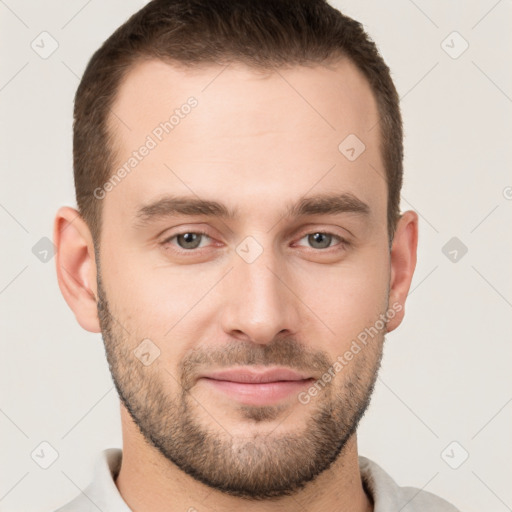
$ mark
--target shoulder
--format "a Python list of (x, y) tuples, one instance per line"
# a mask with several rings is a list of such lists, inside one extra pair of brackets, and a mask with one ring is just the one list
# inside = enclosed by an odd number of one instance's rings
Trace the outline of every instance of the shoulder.
[(104, 450), (97, 456), (95, 461), (92, 481), (83, 491), (71, 501), (58, 509), (54, 512), (98, 512), (99, 510), (107, 512), (130, 512), (130, 510), (122, 498), (115, 484), (115, 479), (119, 471), (122, 459), (122, 450), (119, 448), (109, 448)]
[(425, 490), (414, 487), (405, 487), (399, 486), (387, 472), (375, 462), (363, 456), (359, 456), (359, 465), (363, 484), (368, 493), (372, 496), (374, 503), (374, 512), (389, 512), (403, 509), (403, 512), (461, 512), (449, 502), (438, 496)]

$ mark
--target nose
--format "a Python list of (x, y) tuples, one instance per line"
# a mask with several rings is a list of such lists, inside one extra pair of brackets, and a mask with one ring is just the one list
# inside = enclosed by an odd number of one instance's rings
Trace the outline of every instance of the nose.
[(299, 312), (300, 302), (294, 289), (289, 274), (285, 270), (284, 262), (278, 263), (270, 250), (266, 250), (254, 261), (249, 263), (238, 257), (235, 261), (234, 267), (225, 283), (223, 307), (221, 314), (222, 329), (233, 338), (250, 341), (259, 344), (268, 344), (277, 336), (293, 335), (299, 328), (300, 317)]

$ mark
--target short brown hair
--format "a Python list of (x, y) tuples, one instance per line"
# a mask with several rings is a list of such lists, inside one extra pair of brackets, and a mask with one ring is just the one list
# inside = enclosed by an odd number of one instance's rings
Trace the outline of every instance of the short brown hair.
[(399, 208), (403, 169), (403, 136), (399, 99), (388, 68), (374, 43), (364, 31), (362, 24), (346, 16), (323, 0), (153, 0), (132, 16), (109, 37), (90, 59), (75, 95), (73, 146), (75, 188), (78, 209), (91, 231), (95, 246), (99, 246), (101, 227), (101, 202), (93, 193), (113, 175), (114, 157), (112, 149), (114, 140), (108, 122), (117, 91), (128, 70), (138, 61), (152, 58), (187, 66), (209, 63), (223, 65), (232, 62), (244, 63), (256, 68), (270, 69), (281, 66), (315, 64), (347, 56), (366, 77), (376, 98), (379, 117), (380, 149), (386, 173), (388, 191), (387, 206), (387, 222), (390, 245), (400, 214)]

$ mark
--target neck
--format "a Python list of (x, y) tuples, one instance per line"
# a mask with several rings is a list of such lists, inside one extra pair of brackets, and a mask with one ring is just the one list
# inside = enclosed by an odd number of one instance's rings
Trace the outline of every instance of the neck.
[(251, 501), (231, 496), (211, 488), (189, 476), (165, 457), (151, 445), (147, 443), (126, 410), (121, 406), (123, 433), (123, 453), (121, 467), (115, 483), (123, 499), (131, 509), (140, 512), (171, 512), (187, 510), (221, 510), (227, 512), (234, 512), (243, 508), (245, 512), (296, 512), (298, 503), (300, 509), (310, 512), (333, 510), (341, 512), (371, 512), (374, 504), (364, 491), (359, 470), (356, 433), (351, 437), (334, 463), (303, 489), (294, 495), (266, 501)]

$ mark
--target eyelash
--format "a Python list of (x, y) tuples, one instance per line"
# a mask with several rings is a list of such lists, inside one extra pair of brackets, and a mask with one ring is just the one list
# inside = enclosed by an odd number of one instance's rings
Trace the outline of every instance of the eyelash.
[[(162, 246), (174, 245), (174, 250), (180, 254), (192, 255), (200, 251), (200, 248), (192, 249), (184, 249), (170, 243), (171, 241), (181, 235), (188, 234), (192, 234), (201, 235), (211, 239), (211, 238), (207, 232), (199, 230), (193, 231), (189, 230), (176, 233), (162, 242)], [(312, 251), (327, 252), (331, 249), (337, 248), (342, 249), (349, 248), (350, 244), (347, 240), (333, 233), (326, 231), (316, 230), (314, 231), (306, 232), (298, 239), (301, 240), (311, 234), (320, 234), (332, 236), (334, 238), (339, 240), (339, 243), (329, 247), (322, 249), (308, 248)]]

